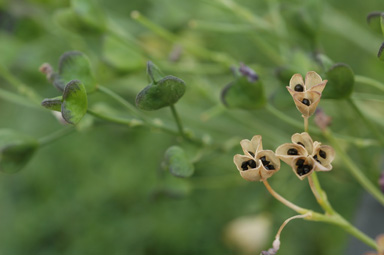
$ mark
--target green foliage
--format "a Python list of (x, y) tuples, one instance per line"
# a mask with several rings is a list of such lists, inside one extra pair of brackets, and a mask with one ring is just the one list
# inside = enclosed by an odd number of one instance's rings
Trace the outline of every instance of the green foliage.
[(106, 19), (104, 14), (99, 5), (97, 5), (97, 1), (71, 0), (71, 8), (64, 8), (59, 10), (54, 13), (54, 18), (59, 25), (66, 29), (75, 33), (78, 33), (90, 35), (100, 35), (106, 28)]
[(170, 75), (164, 77), (158, 68), (150, 62), (148, 62), (147, 69), (148, 76), (151, 83), (137, 94), (136, 99), (136, 104), (138, 108), (149, 111), (156, 110), (164, 107), (173, 105), (184, 95), (186, 88), (184, 81), (174, 76)]
[(53, 84), (60, 90), (64, 91), (66, 85), (71, 81), (76, 79), (81, 81), (84, 85), (88, 93), (94, 91), (96, 88), (96, 82), (93, 76), (89, 61), (87, 57), (83, 53), (75, 51), (65, 52), (60, 58), (59, 65), (59, 73), (54, 78)]
[(194, 172), (194, 167), (193, 165), (188, 158), (185, 151), (180, 147), (178, 146), (173, 146), (169, 148), (168, 148), (166, 152), (165, 153), (163, 167), (167, 170), (169, 170), (171, 174), (178, 177), (182, 177), (184, 178), (192, 176)]
[(251, 110), (258, 109), (262, 107), (266, 104), (266, 99), (262, 82), (259, 79), (251, 83), (246, 76), (241, 76), (234, 81), (228, 84), (222, 91), (221, 98), (223, 102), (227, 107), (232, 108), (238, 108), (242, 109)]
[(382, 14), (384, 13), (378, 12), (373, 12), (369, 14), (368, 14), (367, 18), (367, 22), (372, 31), (376, 32), (376, 33), (381, 35), (383, 34), (382, 27)]
[(7, 173), (14, 173), (20, 171), (29, 161), (37, 149), (38, 147), (38, 142), (33, 138), (16, 132), (12, 130), (6, 129), (0, 129), (0, 171)]
[(50, 110), (61, 112), (61, 107), (63, 99), (62, 95), (57, 97), (48, 99), (44, 99), (41, 104), (44, 107)]
[(353, 91), (354, 87), (354, 83), (355, 83), (353, 70), (347, 65), (342, 63), (339, 63), (332, 66), (326, 73), (326, 77), (325, 78), (329, 80), (323, 93), (323, 98), (334, 99), (342, 99), (350, 97)]
[[(239, 175), (233, 162), (233, 155), (241, 152), (239, 141), (257, 134), (263, 135), (264, 148), (273, 148), (288, 141), (293, 132), (302, 132), (302, 120), (286, 88), (293, 74), (314, 70), (329, 80), (319, 104), (323, 112), (332, 118), (331, 128), (342, 149), (374, 184), (382, 168), (382, 148), (380, 142), (366, 125), (368, 119), (380, 130), (384, 127), (382, 86), (384, 75), (380, 62), (374, 57), (382, 40), (381, 13), (368, 22), (380, 36), (373, 33), (362, 18), (370, 11), (382, 8), (381, 1), (375, 0), (365, 5), (360, 2), (343, 0), (330, 4), (321, 0), (291, 1), (216, 0), (212, 1), (141, 0), (58, 1), (31, 0), (27, 1), (5, 1), (0, 4), (0, 129), (17, 130), (36, 138), (14, 138), (26, 144), (8, 152), (0, 160), (0, 166), (10, 172), (25, 169), (16, 175), (4, 175), (0, 179), (1, 230), (0, 254), (125, 254), (140, 255), (187, 254), (257, 254), (268, 247), (280, 225), (292, 211), (274, 202), (261, 184), (247, 183)], [(283, 231), (281, 254), (340, 254), (346, 252), (348, 234), (333, 225), (314, 224), (298, 220)], [(333, 205), (347, 219), (352, 219), (358, 212), (363, 190), (348, 172), (348, 166), (336, 155), (333, 172), (319, 174), (319, 178)], [(290, 169), (283, 167), (270, 183), (282, 196), (302, 206), (318, 208), (307, 186), (295, 179)], [(260, 232), (239, 235), (242, 241), (251, 236), (251, 247), (233, 242), (233, 233), (228, 233), (228, 223), (239, 217), (260, 214), (273, 215), (272, 227), (260, 234), (268, 239), (259, 243), (256, 239)], [(54, 63), (64, 51), (58, 70), (46, 76), (65, 94), (57, 97), (37, 69), (44, 62)], [(44, 111), (43, 107), (64, 113), (66, 120), (76, 124), (71, 135), (59, 140), (54, 134), (64, 128), (49, 111)], [(252, 83), (244, 76), (231, 77), (230, 67), (240, 62), (248, 63), (261, 78)], [(328, 144), (311, 117), (308, 122), (315, 140)], [(163, 75), (152, 63), (148, 63), (149, 84), (143, 72), (147, 58), (153, 60), (168, 76)], [(162, 107), (176, 106), (181, 119), (178, 124), (169, 110)], [(233, 80), (224, 93), (227, 108), (223, 107), (220, 97), (223, 85)], [(347, 102), (355, 102), (366, 120), (361, 119)], [(167, 159), (165, 172), (161, 167), (166, 149)], [(379, 226), (380, 218), (365, 216)], [(331, 59), (349, 64), (333, 66)], [(317, 238), (307, 238), (315, 229)], [(363, 254), (370, 249), (363, 247), (358, 253)], [(328, 98), (349, 100), (322, 100)], [(247, 230), (255, 224), (247, 224)], [(135, 108), (136, 95), (139, 102)]]
[(63, 118), (70, 124), (77, 124), (87, 112), (87, 107), (88, 103), (87, 98), (87, 93), (85, 87), (81, 82), (77, 80), (73, 80), (67, 84), (64, 90), (63, 97), (63, 101), (61, 105), (61, 110)]

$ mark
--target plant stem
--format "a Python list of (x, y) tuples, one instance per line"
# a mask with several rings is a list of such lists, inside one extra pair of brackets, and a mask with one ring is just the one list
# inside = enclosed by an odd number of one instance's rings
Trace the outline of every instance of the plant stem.
[(382, 91), (384, 91), (384, 84), (374, 79), (367, 77), (359, 75), (355, 75), (355, 82), (359, 83), (363, 83), (364, 84), (369, 85), (378, 89)]
[(224, 53), (211, 51), (192, 43), (188, 42), (184, 42), (177, 36), (160, 26), (151, 21), (145, 17), (138, 11), (134, 11), (130, 14), (132, 18), (159, 36), (172, 43), (177, 43), (182, 45), (188, 51), (195, 55), (204, 59), (208, 59), (221, 64), (228, 68), (232, 66), (237, 61)]
[(72, 127), (68, 127), (62, 128), (48, 135), (38, 139), (38, 142), (41, 147), (42, 147), (51, 143), (75, 131), (75, 128), (71, 126)]
[(368, 178), (363, 174), (361, 169), (354, 164), (353, 160), (348, 156), (340, 146), (336, 139), (333, 136), (330, 129), (325, 129), (323, 133), (323, 134), (326, 138), (332, 145), (337, 153), (338, 157), (340, 157), (343, 162), (354, 178), (374, 197), (384, 206), (384, 194), (380, 192), (380, 191), (376, 186), (372, 184)]
[(312, 191), (315, 196), (318, 203), (324, 210), (324, 211), (330, 215), (334, 214), (335, 212), (329, 202), (326, 194), (321, 187), (316, 172), (313, 172), (312, 174), (308, 176), (308, 180), (310, 187)]
[(314, 221), (318, 221), (330, 223), (339, 226), (374, 249), (378, 250), (378, 247), (375, 241), (356, 228), (331, 208), (327, 209), (333, 212), (328, 214), (321, 214), (298, 206), (292, 203), (281, 196), (271, 188), (266, 179), (263, 182), (267, 189), (271, 194), (273, 196), (282, 203), (297, 212), (303, 215), (308, 215), (304, 218), (307, 220)]
[[(301, 122), (290, 117), (285, 114), (274, 107), (272, 105), (268, 104), (266, 107), (267, 112), (268, 111), (276, 117), (287, 123), (294, 127), (301, 128), (302, 128), (302, 124)], [(371, 146), (378, 145), (378, 143), (374, 140), (365, 139), (352, 137), (338, 134), (333, 134), (337, 138), (361, 147), (366, 146)], [(312, 127), (311, 130), (311, 134), (318, 135), (316, 136), (322, 135), (322, 133), (319, 128)]]
[(99, 85), (97, 87), (98, 91), (102, 92), (103, 94), (107, 95), (115, 100), (130, 111), (133, 114), (137, 116), (140, 116), (140, 114), (136, 108), (136, 107), (119, 95), (113, 91), (103, 86)]
[(371, 131), (376, 137), (380, 142), (381, 145), (384, 146), (384, 138), (381, 132), (376, 126), (376, 125), (369, 120), (360, 110), (352, 99), (348, 98), (347, 101), (353, 109), (360, 117)]
[(302, 208), (298, 206), (287, 200), (280, 195), (272, 189), (272, 188), (269, 184), (267, 180), (264, 180), (263, 183), (271, 195), (273, 196), (279, 201), (285, 205), (298, 213), (303, 214), (307, 213), (310, 210)]
[(0, 98), (1, 98), (10, 102), (13, 103), (23, 106), (32, 108), (40, 110), (44, 110), (42, 106), (41, 108), (41, 105), (31, 101), (30, 99), (17, 94), (6, 90), (0, 89)]
[(178, 114), (174, 105), (173, 103), (171, 106), (170, 104), (171, 111), (178, 128), (178, 130), (180, 135), (185, 138), (186, 137), (184, 131), (182, 123), (180, 118)]
[[(292, 118), (288, 116), (284, 113), (280, 111), (270, 104), (267, 104), (265, 109), (278, 118), (291, 125), (297, 128), (301, 129), (302, 127), (302, 122), (299, 121)], [(316, 128), (312, 130), (312, 134), (318, 135), (322, 135), (321, 134), (320, 130)]]
[(16, 78), (4, 65), (0, 64), (0, 76), (1, 76), (8, 82), (17, 89), (20, 94), (24, 95), (28, 98), (33, 102), (40, 105), (42, 99), (36, 94), (34, 90), (33, 90), (29, 87)]
[(304, 131), (308, 133), (308, 117), (303, 117), (304, 119)]
[(125, 125), (131, 127), (143, 125), (143, 123), (141, 120), (133, 119), (120, 118), (96, 112), (90, 109), (88, 109), (87, 112), (89, 114), (100, 119), (110, 122), (114, 123), (119, 124)]

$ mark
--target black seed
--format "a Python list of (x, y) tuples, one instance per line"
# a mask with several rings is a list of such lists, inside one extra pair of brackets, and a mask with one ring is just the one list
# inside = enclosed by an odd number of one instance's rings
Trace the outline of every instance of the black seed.
[(300, 142), (296, 143), (304, 147), (305, 148), (304, 144)]
[(322, 150), (320, 150), (319, 153), (320, 156), (325, 159), (326, 157), (326, 152)]
[(248, 170), (248, 161), (244, 161), (241, 165), (242, 170), (244, 171)]
[(269, 164), (271, 162), (266, 160), (266, 156), (262, 156), (261, 158), (260, 156), (260, 161), (261, 159), (262, 163), (264, 166)]
[(251, 168), (255, 168), (256, 166), (256, 162), (254, 160), (250, 160), (249, 159), (248, 164)]
[(313, 167), (309, 165), (305, 165), (304, 164), (303, 169), (304, 174), (306, 174), (310, 172), (312, 168)]
[(304, 175), (303, 166), (302, 165), (298, 167), (297, 170), (297, 174), (300, 176)]
[(271, 165), (264, 165), (264, 167), (266, 170), (270, 170), (269, 166)]
[(304, 98), (301, 102), (306, 105), (309, 106), (310, 105), (310, 101), (308, 99)]
[(275, 170), (275, 167), (274, 166), (270, 164), (269, 166), (268, 164), (268, 168), (270, 168), (267, 170)]
[(296, 163), (297, 166), (302, 167), (305, 161), (304, 159), (298, 159)]
[(295, 91), (299, 92), (303, 92), (304, 91), (304, 87), (300, 84), (297, 84), (294, 88)]
[(287, 152), (288, 155), (298, 155), (298, 153), (297, 149), (293, 148), (290, 148)]
[(247, 152), (251, 155), (252, 155), (253, 158), (255, 155), (253, 152), (249, 151)]
[(321, 164), (320, 160), (318, 158), (316, 154), (313, 158), (318, 162)]

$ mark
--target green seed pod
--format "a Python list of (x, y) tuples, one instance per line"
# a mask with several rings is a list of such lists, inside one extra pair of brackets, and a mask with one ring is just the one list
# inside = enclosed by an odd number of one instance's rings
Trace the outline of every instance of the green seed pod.
[(352, 69), (348, 65), (341, 63), (337, 63), (328, 70), (325, 75), (328, 82), (326, 88), (322, 93), (322, 97), (328, 99), (344, 99), (349, 97), (353, 91), (354, 85), (354, 74)]
[(7, 173), (13, 173), (17, 172), (23, 168), (28, 162), (31, 158), (38, 147), (38, 142), (34, 138), (24, 135), (18, 133), (12, 130), (4, 129), (0, 129), (0, 171)]
[(58, 96), (58, 97), (48, 99), (44, 99), (41, 104), (44, 107), (50, 110), (61, 112), (62, 98), (62, 96)]
[(222, 90), (221, 97), (222, 102), (229, 108), (238, 108), (247, 110), (251, 110), (258, 109), (262, 107), (266, 104), (266, 99), (264, 89), (262, 82), (258, 78), (256, 81), (250, 82), (247, 77), (241, 76), (234, 81), (230, 83)]
[(383, 34), (382, 25), (383, 27), (382, 14), (384, 13), (380, 12), (372, 12), (367, 15), (367, 22), (372, 31), (373, 31), (378, 34), (382, 35)]
[(158, 68), (150, 62), (148, 62), (147, 67), (147, 71), (149, 79), (151, 83), (141, 91), (140, 91), (136, 97), (136, 103), (137, 107), (143, 110), (149, 110), (147, 111), (156, 110), (168, 106), (175, 104), (184, 94), (186, 89), (186, 86), (183, 80), (171, 75), (164, 77)]
[(89, 61), (85, 54), (77, 51), (70, 51), (65, 53), (60, 57), (59, 64), (59, 73), (53, 77), (54, 81), (53, 82), (54, 86), (60, 90), (60, 91), (64, 91), (65, 86), (71, 81), (76, 79), (81, 81), (84, 85), (88, 93), (94, 91), (96, 88), (96, 82), (93, 76), (90, 65)]
[(192, 176), (194, 172), (194, 168), (193, 164), (189, 161), (185, 152), (181, 147), (177, 146), (171, 146), (165, 153), (164, 161), (163, 163), (163, 167), (167, 170), (169, 170), (171, 174), (177, 177), (181, 177), (184, 178)]
[(73, 80), (67, 84), (64, 90), (63, 97), (63, 101), (61, 105), (61, 110), (63, 118), (70, 124), (77, 124), (87, 112), (87, 94), (84, 86), (81, 82), (77, 80)]
[(378, 52), (378, 58), (382, 61), (384, 61), (384, 56), (383, 52), (384, 48), (384, 44), (383, 42)]

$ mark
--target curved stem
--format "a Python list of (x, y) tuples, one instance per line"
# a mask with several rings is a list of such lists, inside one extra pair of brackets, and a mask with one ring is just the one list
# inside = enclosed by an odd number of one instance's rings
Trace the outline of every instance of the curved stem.
[(372, 196), (376, 198), (377, 201), (384, 205), (384, 195), (375, 185), (371, 183), (369, 179), (364, 175), (362, 170), (354, 164), (353, 160), (346, 154), (337, 141), (333, 136), (330, 129), (325, 129), (323, 133), (323, 134), (326, 138), (332, 145), (337, 153), (338, 157), (340, 157), (343, 162), (352, 175)]
[(51, 143), (75, 131), (75, 128), (73, 127), (67, 127), (58, 130), (48, 135), (38, 139), (38, 142), (41, 147), (42, 147)]
[(140, 115), (136, 107), (132, 105), (132, 104), (122, 97), (113, 91), (103, 86), (99, 85), (97, 87), (98, 91), (102, 92), (103, 94), (107, 95), (115, 100), (123, 106), (129, 110), (129, 111), (137, 116), (141, 116)]
[(371, 131), (376, 137), (380, 142), (383, 147), (384, 145), (384, 136), (383, 136), (381, 131), (365, 116), (357, 106), (353, 100), (349, 98), (347, 101), (354, 110), (360, 117)]
[(336, 213), (335, 212), (329, 202), (326, 194), (321, 187), (316, 172), (313, 172), (312, 174), (308, 176), (308, 181), (311, 189), (316, 199), (319, 204), (324, 210), (327, 213), (331, 215)]
[(213, 61), (221, 64), (228, 68), (232, 66), (237, 61), (224, 53), (220, 52), (214, 52), (206, 49), (202, 47), (196, 45), (189, 42), (183, 41), (177, 36), (143, 16), (140, 12), (134, 10), (131, 14), (132, 18), (159, 36), (168, 41), (172, 43), (178, 43), (182, 45), (186, 50), (199, 57)]
[(380, 90), (384, 92), (384, 84), (374, 79), (367, 77), (359, 75), (355, 75), (355, 80), (356, 82), (365, 84), (371, 86)]
[(311, 214), (309, 211), (308, 213), (304, 214), (296, 215), (291, 217), (284, 221), (282, 225), (280, 227), (275, 237), (278, 241), (279, 240), (281, 233), (284, 228), (290, 221), (294, 219), (305, 218), (312, 215)]
[(37, 104), (40, 105), (42, 99), (36, 92), (26, 85), (16, 78), (4, 65), (0, 64), (0, 76), (4, 78), (7, 82), (16, 88), (20, 94), (24, 95), (32, 101)]
[(298, 206), (287, 200), (280, 195), (272, 189), (272, 188), (269, 184), (267, 180), (264, 180), (263, 183), (271, 195), (273, 196), (282, 203), (293, 210), (301, 214), (304, 214), (308, 212), (310, 210), (302, 208)]
[(356, 228), (336, 212), (330, 207), (330, 210), (332, 210), (332, 214), (321, 214), (298, 206), (292, 203), (281, 196), (271, 188), (266, 179), (263, 182), (267, 189), (274, 197), (285, 205), (297, 212), (301, 214), (308, 214), (304, 219), (314, 221), (318, 221), (325, 222), (340, 226), (346, 231), (354, 236), (374, 249), (378, 250), (378, 247), (375, 241), (362, 232)]
[(178, 114), (174, 105), (173, 103), (171, 106), (170, 104), (170, 106), (172, 113), (173, 116), (177, 125), (179, 132), (180, 135), (185, 138), (185, 135), (182, 123), (180, 118)]

